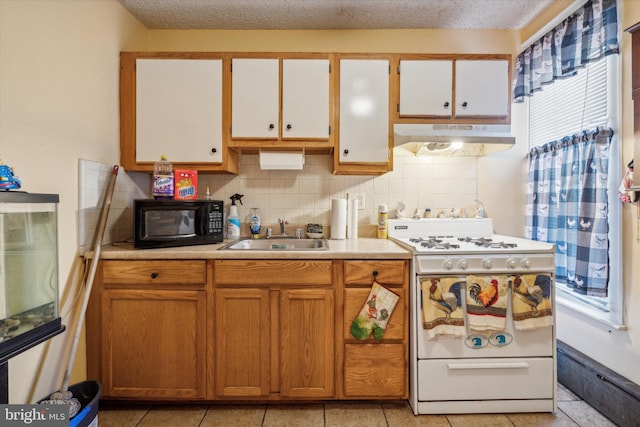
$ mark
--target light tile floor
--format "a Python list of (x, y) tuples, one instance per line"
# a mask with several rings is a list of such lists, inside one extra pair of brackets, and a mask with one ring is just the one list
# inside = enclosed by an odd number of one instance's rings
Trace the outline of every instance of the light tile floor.
[(247, 427), (257, 426), (270, 427), (284, 426), (301, 427), (379, 427), (406, 427), (419, 426), (442, 427), (539, 427), (547, 426), (579, 427), (616, 427), (613, 423), (559, 384), (558, 397), (558, 413), (479, 414), (463, 415), (428, 415), (414, 416), (407, 402), (390, 403), (348, 402), (301, 404), (289, 405), (285, 404), (225, 405), (143, 405), (102, 402), (99, 412), (98, 419), (100, 427)]

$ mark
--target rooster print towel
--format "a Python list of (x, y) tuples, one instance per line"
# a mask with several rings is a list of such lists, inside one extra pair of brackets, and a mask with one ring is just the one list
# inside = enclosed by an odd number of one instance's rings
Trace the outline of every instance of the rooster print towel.
[(464, 337), (466, 333), (464, 325), (464, 314), (462, 306), (462, 293), (464, 289), (464, 278), (449, 277), (443, 278), (434, 277), (432, 278), (420, 278), (421, 289), (422, 293), (422, 303), (423, 325), (428, 339), (432, 340), (439, 336), (445, 336)]
[(466, 279), (466, 297), (467, 317), (469, 329), (476, 331), (503, 331), (506, 327), (506, 316), (508, 301), (508, 285), (509, 281), (507, 276), (479, 276), (469, 275)]
[(529, 274), (525, 275), (519, 275), (510, 277), (512, 293), (512, 306), (514, 326), (516, 330), (530, 330), (550, 326), (553, 324), (553, 317), (551, 295), (552, 277), (547, 274)]

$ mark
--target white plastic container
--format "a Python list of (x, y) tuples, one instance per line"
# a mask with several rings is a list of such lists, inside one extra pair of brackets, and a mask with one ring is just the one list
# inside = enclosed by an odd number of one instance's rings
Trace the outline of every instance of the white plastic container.
[(227, 221), (228, 234), (227, 235), (229, 239), (238, 239), (240, 236), (240, 218), (238, 214), (237, 206), (231, 204)]

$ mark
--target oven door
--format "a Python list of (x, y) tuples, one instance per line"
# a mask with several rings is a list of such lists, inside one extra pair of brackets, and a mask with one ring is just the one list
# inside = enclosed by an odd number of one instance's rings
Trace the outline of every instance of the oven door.
[[(470, 329), (467, 308), (467, 287), (474, 285), (466, 280), (473, 277), (474, 282), (483, 281), (488, 283), (497, 278), (508, 283), (516, 275), (504, 276), (483, 274), (469, 275), (445, 275), (429, 274), (416, 276), (415, 297), (418, 303), (416, 335), (418, 354), (418, 359), (475, 358), (506, 357), (540, 357), (553, 355), (554, 327), (546, 327), (525, 331), (519, 331), (514, 328), (512, 311), (511, 290), (509, 286), (501, 290), (506, 310), (504, 329), (499, 330), (475, 331)], [(457, 336), (437, 335), (432, 338), (426, 327), (433, 326), (434, 316), (454, 325)], [(453, 305), (457, 305), (455, 314), (450, 312)], [(553, 284), (550, 274), (545, 273), (550, 279)], [(468, 305), (472, 312), (473, 305)], [(490, 309), (486, 314), (491, 316)], [(456, 324), (455, 317), (459, 319)]]

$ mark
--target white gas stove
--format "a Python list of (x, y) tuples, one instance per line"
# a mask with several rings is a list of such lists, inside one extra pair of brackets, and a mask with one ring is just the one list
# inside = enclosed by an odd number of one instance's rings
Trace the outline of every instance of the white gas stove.
[(554, 249), (553, 244), (508, 236), (493, 234), (493, 222), (491, 218), (440, 219), (401, 219), (389, 220), (389, 237), (412, 250), (416, 256), (414, 266), (417, 273), (486, 273), (540, 271), (551, 271), (555, 268)]
[[(490, 218), (430, 219), (389, 219), (389, 238), (412, 250), (414, 254), (411, 272), (410, 311), (410, 403), (415, 414), (477, 413), (490, 412), (552, 412), (557, 410), (555, 352), (555, 320), (551, 326), (528, 331), (516, 330), (512, 321), (513, 310), (510, 298), (513, 286), (526, 278), (547, 277), (550, 305), (555, 305), (553, 282), (555, 267), (555, 250), (552, 244), (493, 234), (493, 222)], [(465, 319), (457, 337), (436, 336), (426, 331), (424, 305), (441, 308), (436, 289), (441, 283), (454, 283), (448, 293), (451, 297), (457, 285), (457, 310), (467, 316), (466, 287), (469, 278), (491, 281), (495, 279), (506, 283), (503, 297), (508, 299), (505, 327), (501, 330), (484, 332), (472, 331)], [(449, 308), (444, 321), (453, 315)]]

